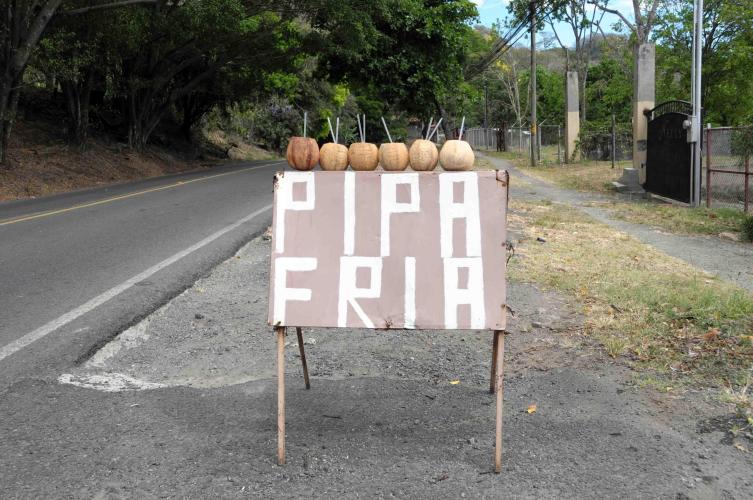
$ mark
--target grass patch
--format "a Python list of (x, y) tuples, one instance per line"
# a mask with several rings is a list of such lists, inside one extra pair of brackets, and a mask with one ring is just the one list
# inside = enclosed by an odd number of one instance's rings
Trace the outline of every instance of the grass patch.
[(609, 203), (607, 207), (612, 209), (615, 217), (629, 222), (656, 226), (674, 233), (695, 234), (712, 234), (717, 235), (723, 232), (739, 232), (745, 219), (745, 214), (738, 210), (726, 208), (718, 208), (710, 209), (698, 207), (694, 208), (673, 205), (648, 202), (622, 203)]
[(508, 160), (524, 173), (532, 177), (549, 182), (564, 188), (590, 192), (614, 192), (611, 182), (617, 180), (622, 174), (622, 168), (630, 165), (630, 162), (619, 162), (615, 168), (611, 169), (611, 162), (585, 162), (561, 165), (548, 163), (535, 167), (530, 167), (528, 159), (518, 154), (505, 152), (503, 153), (489, 153), (493, 156)]
[(740, 224), (741, 236), (744, 241), (753, 242), (753, 215), (747, 216), (742, 220)]
[[(509, 269), (510, 279), (537, 283), (575, 296), (582, 304), (586, 318), (585, 333), (598, 338), (610, 356), (627, 355), (639, 365), (654, 370), (657, 375), (716, 386), (743, 386), (753, 365), (753, 296), (740, 288), (710, 276), (677, 259), (666, 255), (596, 221), (576, 209), (556, 204), (546, 205), (511, 201), (510, 224), (524, 234)], [(546, 239), (545, 243), (536, 241), (537, 236)]]

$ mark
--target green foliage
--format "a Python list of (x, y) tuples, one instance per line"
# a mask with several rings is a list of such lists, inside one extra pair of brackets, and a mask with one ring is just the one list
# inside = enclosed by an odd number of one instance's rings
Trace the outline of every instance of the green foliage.
[(619, 61), (610, 57), (605, 57), (596, 64), (589, 68), (586, 86), (586, 98), (588, 105), (588, 121), (601, 128), (610, 128), (612, 114), (616, 114), (616, 121), (621, 124), (629, 124), (631, 119), (632, 85), (632, 60)]
[(734, 130), (731, 136), (731, 151), (734, 156), (738, 157), (741, 162), (749, 161), (753, 153), (753, 127), (745, 127)]
[[(713, 0), (706, 3), (704, 11), (703, 82), (703, 96), (706, 122), (731, 126), (751, 123), (753, 117), (753, 81), (750, 77), (750, 68), (753, 64), (753, 2), (736, 2)], [(693, 0), (677, 0), (660, 16), (655, 36), (657, 43), (657, 102), (674, 99), (690, 100), (690, 80), (693, 10)]]

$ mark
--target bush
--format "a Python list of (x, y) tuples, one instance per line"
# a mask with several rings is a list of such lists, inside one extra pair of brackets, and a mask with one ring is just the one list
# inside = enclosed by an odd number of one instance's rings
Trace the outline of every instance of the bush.
[(741, 235), (743, 240), (753, 242), (753, 215), (745, 217), (741, 224)]

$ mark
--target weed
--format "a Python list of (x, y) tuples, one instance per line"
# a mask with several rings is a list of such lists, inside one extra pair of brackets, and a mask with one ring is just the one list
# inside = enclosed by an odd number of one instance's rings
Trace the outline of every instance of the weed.
[(753, 215), (744, 217), (740, 224), (741, 237), (745, 241), (753, 242)]

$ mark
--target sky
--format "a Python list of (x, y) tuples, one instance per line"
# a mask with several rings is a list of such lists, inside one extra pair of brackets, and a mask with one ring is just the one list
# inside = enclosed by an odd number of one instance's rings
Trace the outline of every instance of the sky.
[[(509, 0), (472, 0), (477, 6), (479, 12), (481, 25), (490, 26), (499, 19), (503, 21), (507, 19), (508, 15), (507, 6)], [(623, 13), (628, 19), (632, 19), (632, 0), (610, 0), (609, 7), (617, 10)], [(558, 34), (563, 43), (570, 46), (574, 43), (574, 39), (571, 27), (567, 24), (561, 23), (555, 26)], [(606, 14), (602, 22), (602, 27), (606, 33), (612, 32), (611, 26), (617, 21), (617, 17), (611, 14)], [(547, 26), (545, 30), (551, 32), (551, 27)], [(523, 44), (527, 39), (527, 37), (520, 40)]]

